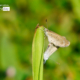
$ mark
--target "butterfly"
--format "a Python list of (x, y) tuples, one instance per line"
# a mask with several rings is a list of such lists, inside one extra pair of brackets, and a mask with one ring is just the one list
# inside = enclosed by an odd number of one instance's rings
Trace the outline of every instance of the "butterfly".
[(60, 47), (66, 47), (70, 45), (70, 43), (65, 37), (58, 34), (49, 30), (46, 28), (45, 27), (44, 32), (47, 37), (49, 42), (48, 47), (44, 53), (44, 61), (48, 60), (49, 57)]

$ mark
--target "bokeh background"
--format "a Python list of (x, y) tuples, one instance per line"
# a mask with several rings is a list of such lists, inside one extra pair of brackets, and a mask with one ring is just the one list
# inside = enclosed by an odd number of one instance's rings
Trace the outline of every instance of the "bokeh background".
[[(60, 48), (51, 56), (50, 57), (44, 65), (44, 73), (43, 80), (80, 80), (80, 1), (78, 0), (5, 0), (0, 0), (0, 4), (2, 5), (6, 4), (6, 5), (10, 6), (10, 11), (4, 11), (0, 10), (0, 80), (33, 80), (32, 77), (32, 45), (33, 37), (36, 25), (39, 23), (39, 25), (42, 25), (46, 27), (48, 26), (48, 29), (53, 31), (61, 35), (66, 37), (70, 42), (70, 46), (65, 48)], [(47, 20), (47, 25), (46, 22), (46, 18)]]

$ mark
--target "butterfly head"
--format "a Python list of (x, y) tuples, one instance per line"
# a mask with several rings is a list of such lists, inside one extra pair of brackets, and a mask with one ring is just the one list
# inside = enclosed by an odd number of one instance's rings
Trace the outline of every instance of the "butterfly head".
[(50, 31), (46, 28), (45, 27), (44, 32), (47, 37), (47, 32), (48, 32)]

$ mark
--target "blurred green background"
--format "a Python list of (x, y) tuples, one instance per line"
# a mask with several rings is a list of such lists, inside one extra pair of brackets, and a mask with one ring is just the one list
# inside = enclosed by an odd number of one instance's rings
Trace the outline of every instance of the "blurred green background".
[[(10, 11), (4, 11), (0, 10), (0, 80), (32, 80), (32, 45), (33, 37), (36, 25), (39, 23), (39, 24), (49, 28), (49, 30), (51, 30), (61, 35), (66, 37), (70, 42), (70, 46), (65, 48), (60, 48), (51, 56), (50, 57), (44, 65), (44, 75), (43, 80), (80, 80), (80, 1), (78, 0), (5, 0), (0, 0), (0, 4), (2, 5), (6, 4), (10, 6)], [(46, 19), (48, 20), (47, 25), (46, 24)]]

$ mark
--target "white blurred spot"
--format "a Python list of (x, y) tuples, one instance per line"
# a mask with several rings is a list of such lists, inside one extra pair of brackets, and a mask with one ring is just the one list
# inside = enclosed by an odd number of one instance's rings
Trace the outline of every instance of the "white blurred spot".
[(9, 77), (14, 77), (16, 73), (16, 69), (13, 67), (9, 67), (6, 72), (6, 75)]

